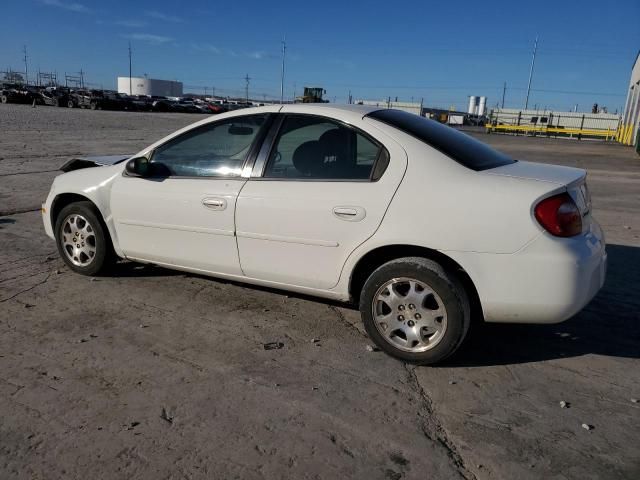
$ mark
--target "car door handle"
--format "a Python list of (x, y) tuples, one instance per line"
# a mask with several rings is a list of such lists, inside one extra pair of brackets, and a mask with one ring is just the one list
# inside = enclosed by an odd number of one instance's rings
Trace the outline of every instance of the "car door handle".
[(222, 198), (209, 197), (202, 200), (202, 204), (206, 207), (213, 210), (223, 210), (226, 208), (227, 204), (226, 200)]
[(366, 214), (365, 209), (360, 207), (344, 206), (341, 206), (333, 208), (333, 214), (338, 218), (342, 220), (349, 221), (359, 221), (365, 218)]

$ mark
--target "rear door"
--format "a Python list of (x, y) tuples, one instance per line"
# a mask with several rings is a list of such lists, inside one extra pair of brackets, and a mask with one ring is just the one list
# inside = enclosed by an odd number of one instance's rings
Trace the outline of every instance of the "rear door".
[(312, 288), (329, 289), (337, 284), (343, 266), (350, 253), (376, 231), (406, 169), (406, 154), (400, 146), (374, 127), (363, 125), (366, 131), (327, 117), (312, 115), (288, 114), (283, 117), (274, 141), (265, 143), (251, 179), (245, 184), (238, 199), (236, 214), (237, 238), (242, 270), (247, 277)]

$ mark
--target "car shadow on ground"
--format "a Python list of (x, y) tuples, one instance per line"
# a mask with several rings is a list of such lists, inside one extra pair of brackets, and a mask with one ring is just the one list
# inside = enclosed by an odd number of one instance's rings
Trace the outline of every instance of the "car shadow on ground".
[(607, 245), (608, 269), (605, 283), (601, 291), (584, 310), (566, 322), (553, 325), (526, 325), (488, 324), (476, 326), (460, 351), (451, 360), (446, 362), (447, 367), (463, 366), (467, 367), (511, 364), (533, 362), (593, 354), (627, 358), (640, 358), (640, 267), (640, 248), (620, 245)]
[[(595, 354), (617, 357), (640, 358), (640, 268), (640, 247), (608, 245), (608, 270), (604, 287), (589, 305), (580, 313), (566, 322), (553, 325), (475, 324), (460, 350), (449, 360), (441, 365), (448, 367), (466, 367), (515, 364)], [(208, 277), (160, 267), (129, 262), (119, 262), (111, 274), (116, 277), (155, 277), (185, 275), (262, 291), (323, 303), (327, 305), (355, 309), (353, 305), (267, 287), (249, 285), (229, 280), (218, 280)]]
[(107, 275), (113, 277), (121, 277), (125, 278), (130, 277), (166, 277), (182, 275), (189, 275), (184, 272), (165, 268), (151, 264), (144, 264), (125, 261), (121, 261), (116, 264), (108, 273)]

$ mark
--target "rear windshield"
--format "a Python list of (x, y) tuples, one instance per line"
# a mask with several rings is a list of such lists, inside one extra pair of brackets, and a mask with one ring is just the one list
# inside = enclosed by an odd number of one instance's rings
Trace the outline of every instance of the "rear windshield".
[(483, 143), (466, 134), (432, 120), (407, 112), (391, 109), (373, 111), (367, 116), (378, 120), (395, 127), (433, 147), (457, 162), (473, 170), (478, 171), (490, 169), (516, 162), (508, 156), (491, 148)]

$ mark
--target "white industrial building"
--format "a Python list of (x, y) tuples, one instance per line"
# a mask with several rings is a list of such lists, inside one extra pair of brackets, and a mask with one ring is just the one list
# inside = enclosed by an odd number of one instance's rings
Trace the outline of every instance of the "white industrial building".
[(422, 113), (422, 102), (402, 102), (387, 100), (356, 100), (355, 104), (362, 105), (380, 107), (401, 110), (419, 115), (423, 114)]
[(640, 51), (636, 57), (634, 65), (632, 69), (625, 109), (622, 119), (617, 140), (626, 145), (635, 145), (639, 147), (638, 142), (640, 127)]
[(178, 97), (183, 95), (183, 82), (147, 78), (147, 77), (127, 77), (118, 77), (117, 82), (118, 88), (118, 92), (131, 95), (161, 96), (174, 97)]

